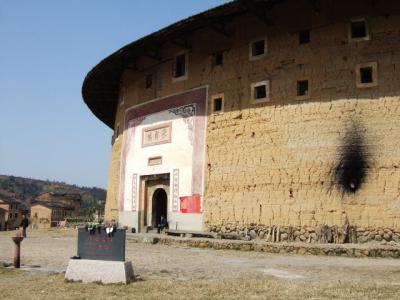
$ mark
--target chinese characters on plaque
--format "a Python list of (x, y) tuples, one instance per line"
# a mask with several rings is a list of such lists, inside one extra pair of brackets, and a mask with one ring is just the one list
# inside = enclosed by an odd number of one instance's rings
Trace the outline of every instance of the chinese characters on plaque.
[(143, 129), (142, 140), (142, 147), (144, 147), (161, 144), (168, 143), (172, 142), (171, 141), (171, 123), (164, 123), (166, 124), (162, 124), (155, 126), (150, 127)]

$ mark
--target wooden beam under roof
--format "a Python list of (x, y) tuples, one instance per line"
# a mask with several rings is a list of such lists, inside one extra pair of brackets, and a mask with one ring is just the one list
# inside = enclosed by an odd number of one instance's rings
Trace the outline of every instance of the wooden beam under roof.
[(268, 11), (274, 6), (275, 2), (276, 1), (261, 0), (263, 1), (245, 0), (240, 0), (241, 4), (245, 7), (247, 8), (248, 12), (256, 17), (263, 23), (267, 26), (272, 26), (273, 24), (272, 20), (268, 17)]
[(310, 5), (313, 11), (318, 14), (319, 13), (321, 12), (321, 6), (318, 0), (308, 0), (308, 2)]
[(230, 37), (233, 35), (226, 30), (226, 27), (224, 22), (216, 22), (211, 24), (208, 27), (210, 28), (217, 33), (225, 37)]
[(187, 38), (185, 37), (181, 38), (178, 38), (172, 39), (168, 42), (176, 46), (185, 50), (191, 50), (191, 45), (189, 43)]
[(162, 60), (162, 58), (159, 52), (160, 51), (155, 49), (151, 49), (146, 51), (140, 56), (144, 56), (150, 58), (159, 62), (163, 61)]

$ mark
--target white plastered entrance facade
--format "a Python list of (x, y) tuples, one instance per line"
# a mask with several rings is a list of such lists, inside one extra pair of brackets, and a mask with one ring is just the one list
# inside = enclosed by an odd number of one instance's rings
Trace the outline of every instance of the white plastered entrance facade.
[(121, 160), (121, 178), (119, 224), (130, 227), (142, 232), (149, 226), (156, 226), (153, 203), (154, 193), (158, 189), (164, 189), (167, 195), (167, 219), (171, 229), (198, 231), (203, 230), (203, 216), (201, 211), (193, 213), (183, 213), (180, 209), (180, 197), (200, 196), (202, 206), (204, 191), (204, 149), (207, 89), (203, 88), (177, 95), (151, 101), (139, 106), (130, 108), (125, 115), (124, 141)]

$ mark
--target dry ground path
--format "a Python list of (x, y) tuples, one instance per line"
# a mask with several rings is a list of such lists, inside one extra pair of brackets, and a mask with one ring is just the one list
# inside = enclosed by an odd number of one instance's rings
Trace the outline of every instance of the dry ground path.
[[(331, 283), (336, 282), (382, 284), (398, 284), (400, 280), (400, 259), (336, 257), (285, 255), (227, 250), (217, 250), (167, 246), (128, 242), (126, 250), (127, 261), (132, 259), (136, 273), (144, 278), (182, 280), (210, 280), (273, 277), (293, 281)], [(29, 231), (29, 236), (22, 244), (22, 263), (44, 271), (59, 272), (65, 271), (70, 257), (76, 254), (76, 230), (62, 230), (40, 231)], [(0, 261), (11, 262), (13, 254), (12, 232), (0, 232)]]

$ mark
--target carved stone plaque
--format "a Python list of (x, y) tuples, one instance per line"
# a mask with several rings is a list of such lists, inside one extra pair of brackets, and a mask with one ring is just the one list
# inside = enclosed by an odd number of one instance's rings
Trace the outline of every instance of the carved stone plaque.
[(156, 156), (158, 157), (152, 157), (148, 158), (148, 166), (150, 166), (161, 165), (162, 163), (162, 157), (160, 156)]
[(144, 147), (162, 144), (171, 142), (171, 127), (172, 123), (170, 122), (168, 123), (162, 124), (145, 128), (143, 129), (142, 136), (142, 147)]

